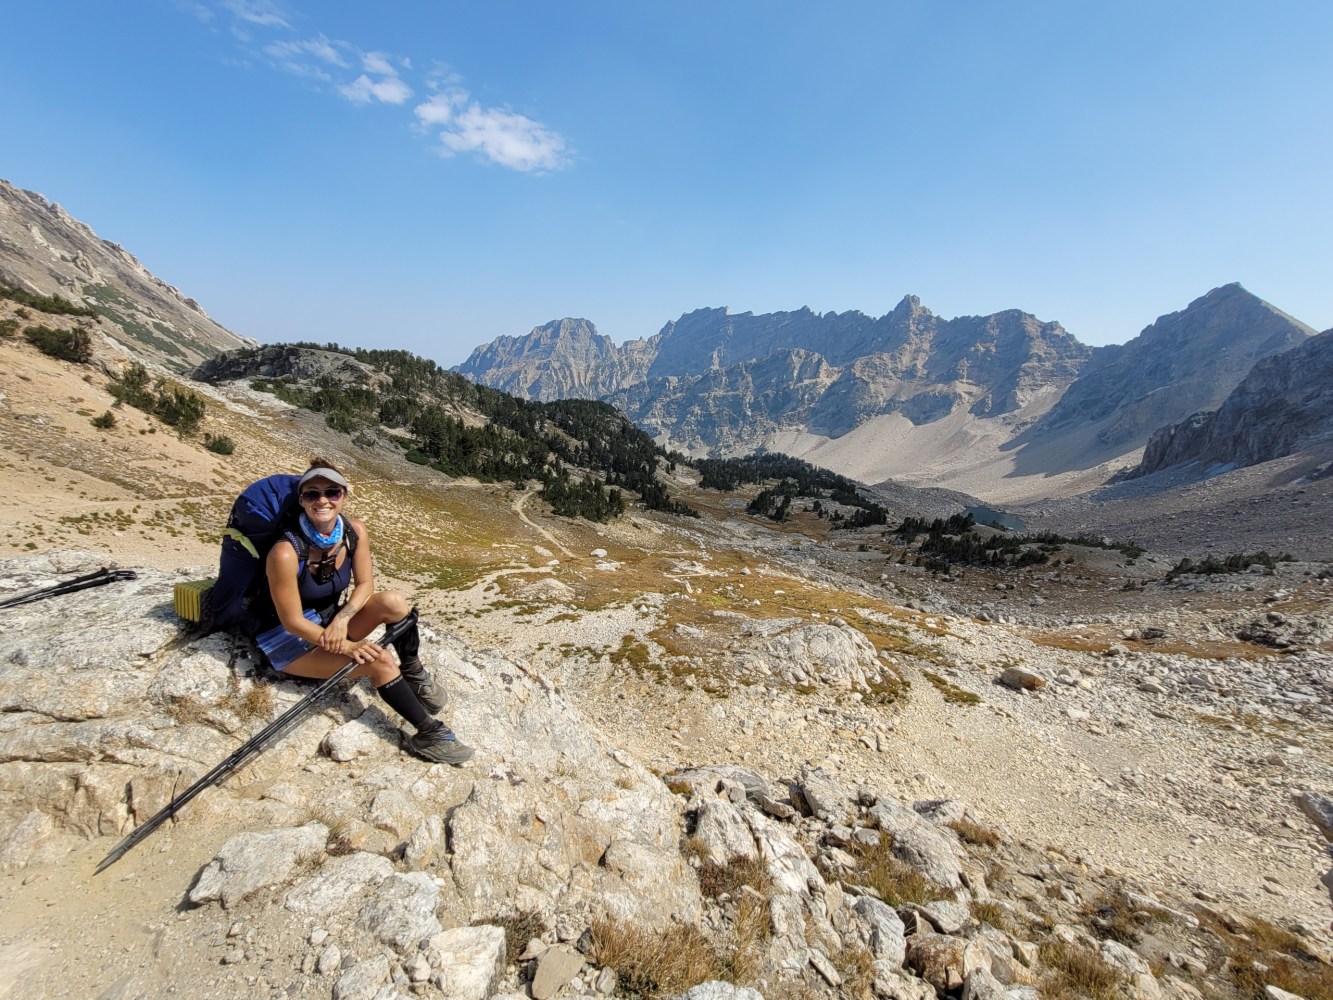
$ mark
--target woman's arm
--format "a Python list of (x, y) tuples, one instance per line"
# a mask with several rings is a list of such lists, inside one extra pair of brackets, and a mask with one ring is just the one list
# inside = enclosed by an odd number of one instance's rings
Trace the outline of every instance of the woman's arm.
[(374, 593), (373, 564), (368, 533), (365, 523), (362, 519), (347, 518), (348, 526), (355, 531), (357, 538), (356, 550), (352, 553), (354, 586), (346, 601), (320, 637), (321, 647), (333, 652), (341, 652), (341, 643), (346, 640), (347, 628), (352, 619)]
[(296, 552), (290, 542), (284, 539), (276, 543), (269, 552), (266, 563), (266, 572), (269, 589), (274, 608), (283, 627), (292, 634), (311, 642), (318, 642), (324, 630), (318, 625), (305, 618), (297, 581), (299, 562)]

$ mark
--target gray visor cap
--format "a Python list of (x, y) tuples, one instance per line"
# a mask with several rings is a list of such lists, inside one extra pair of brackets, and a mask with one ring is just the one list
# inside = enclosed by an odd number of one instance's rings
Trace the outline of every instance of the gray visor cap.
[(308, 482), (317, 478), (323, 478), (350, 491), (350, 485), (344, 476), (335, 470), (327, 467), (315, 467), (306, 472), (301, 478), (298, 485), (298, 491), (304, 488)]

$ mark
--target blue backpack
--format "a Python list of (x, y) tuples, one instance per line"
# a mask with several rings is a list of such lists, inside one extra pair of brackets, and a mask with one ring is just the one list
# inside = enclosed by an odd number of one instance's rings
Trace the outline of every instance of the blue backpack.
[(266, 554), (285, 532), (296, 525), (300, 510), (297, 493), (300, 476), (280, 473), (249, 485), (234, 501), (222, 541), (218, 575), (210, 594), (212, 620), (217, 627), (241, 632), (252, 637), (273, 622), (275, 616), (265, 577)]

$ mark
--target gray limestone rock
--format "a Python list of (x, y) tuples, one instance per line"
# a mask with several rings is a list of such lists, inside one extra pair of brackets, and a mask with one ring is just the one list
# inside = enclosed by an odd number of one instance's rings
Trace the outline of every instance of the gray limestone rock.
[(332, 858), (315, 874), (299, 881), (287, 894), (283, 903), (285, 908), (295, 913), (321, 917), (352, 908), (374, 888), (394, 873), (393, 865), (387, 858), (364, 852), (356, 852), (349, 855)]
[(827, 822), (843, 822), (850, 811), (850, 796), (838, 781), (824, 768), (802, 765), (797, 785), (800, 795), (811, 815)]
[(383, 733), (367, 719), (361, 717), (342, 724), (328, 733), (323, 742), (323, 749), (331, 759), (340, 762), (352, 761), (359, 757), (384, 756), (390, 752), (397, 753), (397, 747), (387, 742)]
[(534, 1000), (548, 1000), (573, 979), (580, 971), (584, 961), (583, 956), (573, 949), (563, 945), (556, 945), (543, 953), (537, 961), (537, 965), (531, 986), (531, 993)]
[(440, 893), (433, 879), (422, 872), (392, 875), (382, 881), (358, 913), (358, 924), (382, 942), (401, 950), (438, 932), (442, 928), (436, 916)]
[(702, 798), (699, 802), (694, 835), (707, 860), (719, 865), (725, 864), (734, 858), (754, 858), (759, 854), (754, 838), (737, 808), (727, 801), (715, 798)]
[(277, 886), (289, 880), (300, 866), (316, 858), (323, 853), (328, 834), (328, 829), (316, 821), (299, 828), (279, 830), (262, 833), (243, 833), (231, 837), (201, 874), (197, 883), (190, 891), (188, 899), (197, 904), (219, 899), (224, 908), (229, 908), (250, 894), (262, 888)]
[(25, 868), (34, 854), (56, 834), (55, 820), (36, 809), (28, 811), (0, 842), (0, 872)]
[(389, 788), (378, 792), (372, 801), (368, 820), (375, 828), (387, 831), (400, 838), (405, 838), (421, 823), (423, 810), (419, 802), (407, 792), (394, 788)]
[(857, 918), (861, 937), (877, 961), (887, 962), (893, 968), (901, 967), (905, 958), (906, 946), (905, 926), (895, 910), (887, 904), (870, 896), (862, 896), (855, 899), (850, 908)]
[(504, 929), (490, 925), (479, 925), (445, 930), (432, 936), (424, 948), (424, 953), (435, 973), (433, 982), (449, 1000), (484, 1000), (492, 996), (504, 976), (506, 948)]
[(744, 987), (721, 981), (709, 981), (695, 986), (684, 993), (677, 996), (672, 1000), (764, 1000), (763, 995), (758, 991), (750, 987)]
[(1006, 989), (986, 968), (977, 968), (968, 973), (963, 984), (961, 1000), (1006, 1000)]
[(389, 959), (382, 954), (350, 966), (343, 971), (334, 985), (332, 995), (334, 1000), (375, 1000), (381, 988), (390, 980)]
[(881, 1000), (936, 1000), (936, 991), (929, 983), (885, 961), (880, 960), (872, 964), (873, 973), (872, 988), (875, 996)]
[(880, 799), (868, 814), (878, 827), (892, 838), (894, 854), (931, 880), (948, 889), (959, 889), (962, 885), (962, 872), (956, 844), (910, 810), (886, 799)]
[(1315, 825), (1327, 840), (1333, 842), (1333, 796), (1312, 791), (1306, 791), (1297, 796), (1297, 801), (1300, 809)]
[(706, 767), (692, 768), (669, 773), (662, 780), (668, 784), (687, 784), (694, 795), (709, 796), (717, 793), (723, 781), (734, 781), (743, 786), (749, 799), (757, 802), (769, 796), (769, 788), (763, 778), (751, 770), (733, 765), (714, 765)]
[(437, 860), (443, 858), (447, 845), (445, 826), (443, 818), (437, 815), (430, 815), (423, 820), (413, 832), (404, 849), (404, 863), (410, 869), (418, 870), (432, 866)]

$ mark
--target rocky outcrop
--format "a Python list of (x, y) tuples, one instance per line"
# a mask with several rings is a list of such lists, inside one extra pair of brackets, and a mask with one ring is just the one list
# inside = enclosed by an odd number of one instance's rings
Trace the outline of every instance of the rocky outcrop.
[(196, 301), (151, 273), (123, 246), (100, 238), (91, 228), (42, 196), (0, 180), (0, 280), (39, 295), (58, 295), (96, 310), (102, 318), (101, 328), (139, 357), (181, 372), (218, 352), (253, 344), (212, 320)]
[(1207, 466), (1227, 465), (1246, 466), (1282, 457), (1302, 449), (1333, 440), (1333, 329), (1312, 337), (1287, 352), (1260, 361), (1216, 410), (1196, 413), (1185, 420), (1157, 431), (1149, 441), (1135, 476), (1147, 475), (1184, 462), (1197, 462)]
[[(956, 996), (1030, 1000), (1067, 950), (1136, 1000), (1176, 994), (1167, 970), (1187, 968), (1200, 986), (1227, 972), (1222, 932), (1244, 927), (1246, 917), (1175, 896), (1161, 897), (1084, 858), (1071, 862), (1055, 847), (1016, 843), (956, 798), (901, 799), (864, 772), (855, 785), (836, 755), (774, 781), (733, 762), (686, 768), (660, 779), (597, 734), (554, 685), (521, 661), (424, 629), (422, 657), (453, 694), (453, 723), (479, 752), (469, 769), (428, 766), (400, 752), (398, 725), (363, 686), (353, 686), (309, 715), (240, 779), (209, 789), (158, 835), (158, 846), (234, 829), (191, 878), (142, 844), (121, 870), (152, 857), (168, 887), (154, 930), (154, 955), (166, 962), (188, 955), (230, 970), (227, 995), (267, 997), (283, 990), (347, 998), (607, 995), (645, 980), (680, 943), (696, 951), (679, 989), (726, 971), (773, 994), (800, 983), (814, 996), (870, 995), (879, 1000), (944, 1000)], [(0, 637), (0, 863), (20, 869), (64, 858), (87, 837), (115, 838), (157, 811), (174, 793), (301, 693), (263, 684), (244, 643), (186, 632), (164, 612), (174, 577), (146, 570), (136, 581), (62, 597), (58, 615), (42, 605), (9, 614)], [(868, 666), (842, 624), (754, 635), (775, 660), (814, 659), (806, 679), (842, 696)], [(0, 563), (0, 581), (15, 592), (85, 568), (76, 554)], [(326, 737), (353, 719), (372, 737), (354, 762), (325, 758)], [(685, 996), (763, 996), (729, 984), (708, 981)], [(1132, 921), (1101, 941), (1118, 900), (1132, 907)], [(137, 969), (121, 978), (126, 994), (154, 994)], [(1300, 940), (1303, 952), (1324, 961), (1316, 942)], [(1324, 797), (1308, 796), (1323, 816)]]
[(1234, 283), (1219, 287), (1190, 303), (1186, 309), (1163, 316), (1126, 344), (1098, 348), (1078, 379), (1038, 425), (1042, 434), (1079, 425), (1100, 424), (1099, 439), (1105, 446), (1133, 445), (1164, 425), (1174, 423), (1197, 411), (1216, 407), (1260, 360), (1291, 350), (1316, 332)]

